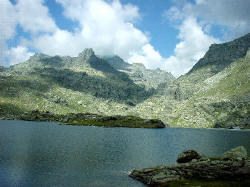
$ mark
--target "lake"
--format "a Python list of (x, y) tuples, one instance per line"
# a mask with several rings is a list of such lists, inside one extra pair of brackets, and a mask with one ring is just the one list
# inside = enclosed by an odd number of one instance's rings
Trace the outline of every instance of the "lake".
[(181, 128), (149, 129), (115, 128), (90, 127), (72, 126), (63, 126), (56, 123), (38, 122), (14, 121), (6, 121), (0, 120), (0, 186), (94, 186), (120, 187), (135, 186), (145, 186), (139, 182), (128, 177), (129, 170), (137, 169), (164, 164), (174, 164), (178, 154), (184, 150), (189, 149), (195, 149), (200, 153), (207, 156), (216, 156), (226, 151), (231, 148), (241, 145), (245, 146), (250, 154), (250, 130), (244, 130), (203, 129)]

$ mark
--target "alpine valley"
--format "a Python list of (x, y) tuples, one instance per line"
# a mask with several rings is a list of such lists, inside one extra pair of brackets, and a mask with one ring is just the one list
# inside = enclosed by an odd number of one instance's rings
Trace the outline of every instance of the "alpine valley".
[(151, 70), (145, 68), (143, 64), (130, 64), (117, 56), (97, 56), (92, 49), (86, 49), (76, 57), (62, 56), (49, 56), (45, 54), (36, 54), (25, 62), (9, 67), (0, 67), (0, 119), (24, 119), (29, 113), (46, 113), (51, 115), (84, 114), (92, 114), (98, 116), (135, 116), (139, 119), (159, 119), (171, 127), (185, 127), (208, 128), (218, 127), (227, 128), (250, 128), (250, 33), (229, 43), (211, 45), (205, 56), (198, 61), (188, 73), (176, 79), (172, 74), (159, 69)]

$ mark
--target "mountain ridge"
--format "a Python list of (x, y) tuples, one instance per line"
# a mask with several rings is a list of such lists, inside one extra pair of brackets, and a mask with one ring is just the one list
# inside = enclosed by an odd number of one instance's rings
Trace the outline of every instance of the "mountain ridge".
[(250, 69), (249, 64), (250, 33), (233, 41), (222, 44), (212, 45), (207, 52), (188, 73), (176, 79), (169, 73), (159, 69), (153, 70), (147, 69), (141, 64), (130, 64), (126, 62), (118, 56), (97, 56), (92, 49), (84, 49), (77, 57), (61, 56), (50, 56), (43, 54), (36, 54), (25, 62), (6, 68), (0, 68), (0, 113), (0, 117), (10, 115), (14, 116), (19, 112), (34, 110), (48, 111), (52, 113), (63, 114), (72, 113), (87, 112), (104, 115), (135, 115), (148, 119), (155, 118), (160, 119), (171, 126), (198, 127), (225, 127), (240, 126), (243, 128), (249, 128), (250, 121), (248, 116), (250, 110), (249, 101), (250, 96), (249, 73)]

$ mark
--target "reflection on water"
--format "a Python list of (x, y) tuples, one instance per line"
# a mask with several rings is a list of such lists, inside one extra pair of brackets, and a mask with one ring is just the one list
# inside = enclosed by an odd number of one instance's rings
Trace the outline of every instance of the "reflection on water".
[(133, 169), (153, 166), (163, 164), (173, 164), (178, 154), (186, 149), (194, 149), (203, 154), (209, 156), (216, 156), (231, 148), (240, 145), (244, 145), (250, 153), (250, 145), (249, 143), (250, 131), (234, 131), (226, 130), (169, 128), (163, 129), (139, 129), (117, 128), (84, 127), (62, 126), (53, 123), (13, 121), (0, 121), (0, 186), (36, 186), (42, 184), (46, 186), (134, 186), (143, 186), (142, 184), (132, 179), (127, 176), (128, 172)]

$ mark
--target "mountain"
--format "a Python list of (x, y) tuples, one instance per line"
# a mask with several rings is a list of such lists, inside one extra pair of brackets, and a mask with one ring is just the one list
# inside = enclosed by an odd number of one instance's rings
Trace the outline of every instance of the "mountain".
[[(14, 115), (18, 112), (33, 110), (49, 111), (53, 113), (65, 114), (71, 112), (88, 112), (100, 114), (114, 114), (114, 110), (116, 114), (124, 114), (128, 110), (151, 96), (155, 93), (157, 85), (163, 82), (173, 81), (174, 77), (171, 74), (160, 70), (147, 70), (143, 65), (143, 71), (138, 73), (139, 69), (125, 62), (120, 58), (116, 56), (110, 57), (104, 57), (96, 56), (92, 49), (86, 49), (76, 57), (62, 56), (50, 56), (43, 54), (36, 54), (27, 61), (4, 69), (0, 74), (0, 103), (1, 111), (7, 113)], [(152, 80), (152, 84), (148, 83)]]
[(224, 127), (231, 128), (237, 126), (244, 128), (250, 128), (250, 85), (249, 81), (250, 63), (250, 33), (233, 41), (222, 44), (212, 44), (204, 57), (198, 61), (188, 73), (176, 79), (168, 72), (158, 69), (152, 70), (145, 68), (143, 64), (130, 64), (126, 62), (118, 56), (97, 56), (92, 49), (86, 49), (80, 53), (77, 57), (61, 56), (50, 56), (43, 54), (36, 54), (25, 62), (6, 68), (0, 67), (0, 116), (15, 116), (19, 114), (33, 110), (48, 111), (55, 114), (80, 113), (91, 113), (105, 115), (135, 115), (144, 118), (156, 118), (160, 119), (171, 126), (192, 127)]
[(250, 85), (249, 81), (250, 63), (250, 34), (247, 35), (228, 43), (212, 45), (202, 59), (198, 61), (196, 65), (187, 74), (180, 77), (172, 83), (164, 83), (158, 90), (156, 94), (138, 105), (134, 108), (134, 112), (143, 117), (150, 117), (159, 118), (173, 126), (200, 127), (229, 127), (239, 126), (242, 128), (250, 128), (250, 114)]
[[(193, 76), (199, 72), (205, 73), (204, 74), (201, 80), (203, 80), (212, 76), (220, 72), (227, 67), (232, 63), (240, 58), (244, 57), (246, 54), (250, 46), (250, 32), (249, 34), (234, 40), (233, 41), (222, 44), (212, 44), (207, 52), (204, 57), (199, 60), (187, 74), (187, 76)], [(194, 81), (198, 81), (198, 80), (194, 80)]]
[(161, 70), (158, 68), (154, 70), (148, 69), (142, 64), (141, 63), (137, 63), (131, 64), (124, 62), (121, 58), (117, 56), (112, 56), (114, 57), (104, 57), (105, 60), (113, 67), (119, 71), (126, 73), (132, 81), (136, 84), (141, 86), (145, 86), (146, 89), (150, 89), (152, 88), (157, 89), (160, 84), (164, 83), (169, 83), (176, 79), (175, 78), (172, 74), (165, 71)]

